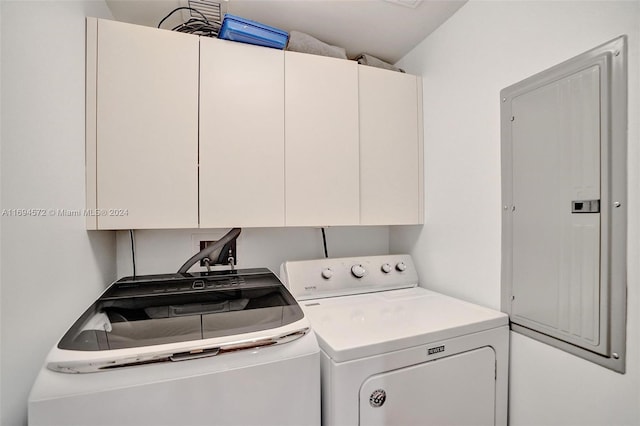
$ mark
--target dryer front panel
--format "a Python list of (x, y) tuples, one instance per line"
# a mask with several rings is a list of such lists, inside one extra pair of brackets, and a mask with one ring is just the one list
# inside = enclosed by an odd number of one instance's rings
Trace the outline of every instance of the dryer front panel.
[(398, 424), (407, 425), (495, 425), (495, 415), (496, 359), (494, 350), (488, 346), (478, 349), (369, 377), (361, 386), (359, 400), (359, 424), (368, 426)]

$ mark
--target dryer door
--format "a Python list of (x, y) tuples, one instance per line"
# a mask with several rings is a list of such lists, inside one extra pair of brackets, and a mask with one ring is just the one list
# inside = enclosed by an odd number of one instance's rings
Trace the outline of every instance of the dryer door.
[(372, 376), (363, 383), (360, 392), (360, 425), (390, 425), (394, 424), (411, 425), (495, 425), (495, 354), (493, 348), (485, 347), (417, 365)]

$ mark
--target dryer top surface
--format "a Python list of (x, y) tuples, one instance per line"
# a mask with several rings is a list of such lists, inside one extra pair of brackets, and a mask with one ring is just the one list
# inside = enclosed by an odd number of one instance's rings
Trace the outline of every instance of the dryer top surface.
[(453, 298), (419, 287), (304, 301), (299, 302), (317, 335), (321, 347), (335, 362), (342, 362), (441, 341), (506, 325), (509, 317), (503, 313)]

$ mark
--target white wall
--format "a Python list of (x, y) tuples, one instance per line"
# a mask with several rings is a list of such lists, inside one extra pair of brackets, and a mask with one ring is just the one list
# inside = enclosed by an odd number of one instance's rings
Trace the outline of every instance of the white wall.
[(510, 382), (510, 420), (512, 425), (640, 425), (640, 358), (639, 354), (640, 226), (640, 156), (638, 120), (640, 3), (636, 1), (590, 1), (568, 2), (522, 1), (476, 1), (472, 0), (398, 63), (409, 72), (424, 75), (425, 167), (426, 216), (424, 228), (392, 228), (390, 232), (391, 252), (411, 251), (423, 281), (427, 287), (498, 309), (500, 302), (501, 207), (499, 90), (622, 34), (629, 34), (629, 134), (628, 323), (627, 374), (621, 375), (512, 332)]
[[(85, 16), (110, 16), (103, 1), (2, 1), (1, 6), (1, 139), (2, 143), (1, 172), (1, 209), (80, 209), (84, 207), (84, 102)], [(1, 347), (1, 424), (5, 426), (25, 424), (27, 395), (48, 351), (76, 318), (115, 276), (115, 234), (84, 231), (84, 219), (79, 217), (2, 217), (1, 227), (1, 299), (0, 303)]]
[[(238, 268), (266, 267), (278, 274), (280, 265), (284, 260), (300, 260), (324, 257), (322, 236), (320, 228), (244, 228), (237, 241)], [(136, 274), (172, 273), (177, 271), (187, 259), (196, 253), (193, 241), (197, 241), (203, 235), (212, 235), (214, 240), (220, 238), (229, 229), (217, 229), (213, 230), (135, 230)], [(342, 257), (362, 255), (380, 255), (389, 253), (389, 227), (331, 227), (326, 229), (327, 248), (330, 257)], [(132, 275), (131, 245), (129, 232), (122, 231), (117, 233), (117, 277)], [(191, 271), (205, 270), (196, 265)]]

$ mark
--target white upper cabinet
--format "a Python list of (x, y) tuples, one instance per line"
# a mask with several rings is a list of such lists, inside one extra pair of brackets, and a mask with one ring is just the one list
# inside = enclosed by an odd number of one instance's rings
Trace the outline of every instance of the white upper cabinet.
[(356, 62), (286, 51), (285, 56), (285, 138), (286, 226), (359, 225), (359, 180), (358, 101), (358, 67)]
[(284, 55), (284, 51), (202, 37), (200, 41), (200, 184), (200, 226), (204, 228), (241, 226), (252, 227), (284, 226)]
[(87, 18), (86, 121), (87, 209), (98, 214), (87, 217), (87, 229), (229, 228), (234, 227), (328, 226), (415, 224), (423, 222), (422, 87), (420, 77), (359, 65), (354, 61), (273, 49), (94, 18)]
[(359, 66), (359, 112), (360, 134), (360, 212), (361, 224), (368, 225), (418, 224), (423, 222), (423, 166), (422, 119), (422, 90), (420, 78), (413, 75), (400, 73), (367, 66)]
[(89, 19), (87, 23), (87, 208), (99, 210), (101, 214), (87, 224), (91, 229), (165, 228), (198, 227), (198, 183), (197, 166), (198, 144), (198, 37), (190, 35), (105, 20)]

